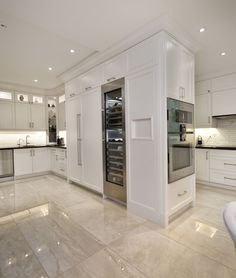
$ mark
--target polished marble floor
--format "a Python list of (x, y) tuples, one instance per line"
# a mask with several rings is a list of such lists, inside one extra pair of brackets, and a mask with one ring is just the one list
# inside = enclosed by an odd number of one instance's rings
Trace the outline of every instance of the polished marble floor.
[(236, 199), (236, 192), (206, 187), (198, 187), (196, 207), (190, 209), (177, 219), (173, 221), (166, 230), (155, 224), (128, 213), (125, 208), (79, 187), (68, 183), (64, 180), (54, 176), (44, 176), (0, 184), (0, 277), (15, 278), (27, 277), (34, 278), (46, 277), (71, 278), (107, 278), (129, 277), (137, 278), (141, 277), (166, 278), (191, 278), (195, 277), (204, 278), (236, 278), (236, 252), (222, 221), (222, 211), (226, 203)]

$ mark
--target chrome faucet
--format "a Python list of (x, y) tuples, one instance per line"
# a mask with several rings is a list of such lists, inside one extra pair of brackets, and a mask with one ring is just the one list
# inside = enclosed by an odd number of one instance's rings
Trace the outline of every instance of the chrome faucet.
[(30, 135), (27, 135), (26, 138), (26, 146), (30, 144), (30, 142), (28, 142), (28, 138), (30, 138)]
[(24, 140), (21, 138), (19, 138), (17, 142), (17, 144), (20, 148), (21, 144), (21, 142), (23, 146)]

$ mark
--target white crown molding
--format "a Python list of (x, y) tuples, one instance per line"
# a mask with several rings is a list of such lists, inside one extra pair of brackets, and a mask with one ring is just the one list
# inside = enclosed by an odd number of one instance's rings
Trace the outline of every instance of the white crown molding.
[(59, 95), (65, 93), (64, 84), (52, 89), (44, 89), (28, 86), (17, 84), (5, 82), (1, 82), (0, 80), (0, 90), (4, 90), (8, 91), (25, 93), (32, 94), (44, 95), (53, 96)]
[(225, 76), (233, 74), (236, 74), (236, 68), (232, 68), (232, 69), (220, 71), (217, 71), (204, 74), (198, 75), (196, 75), (195, 79), (195, 83), (196, 82), (212, 79)]
[(133, 46), (150, 37), (162, 31), (165, 31), (193, 52), (196, 52), (200, 47), (198, 43), (192, 39), (190, 35), (186, 33), (183, 29), (166, 15), (163, 15), (156, 20), (151, 22), (128, 36), (111, 47), (99, 53), (96, 53), (87, 59), (68, 70), (58, 76), (64, 83), (84, 73), (97, 65), (102, 63), (116, 55), (120, 54)]

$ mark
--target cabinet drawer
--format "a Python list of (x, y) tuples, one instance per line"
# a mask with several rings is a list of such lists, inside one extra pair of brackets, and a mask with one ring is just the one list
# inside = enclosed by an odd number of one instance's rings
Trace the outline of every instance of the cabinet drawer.
[(211, 158), (210, 166), (211, 164), (211, 169), (221, 170), (232, 171), (236, 171), (236, 156), (235, 158), (233, 157), (222, 158), (220, 157), (212, 157), (214, 158)]
[(225, 185), (236, 186), (236, 173), (234, 172), (227, 171), (223, 171), (211, 170), (210, 175), (210, 181), (214, 183), (217, 183)]
[(173, 183), (172, 183), (168, 185), (168, 205), (169, 213), (170, 215), (174, 213), (179, 209), (184, 206), (188, 203), (192, 201), (193, 197), (194, 177), (190, 176)]

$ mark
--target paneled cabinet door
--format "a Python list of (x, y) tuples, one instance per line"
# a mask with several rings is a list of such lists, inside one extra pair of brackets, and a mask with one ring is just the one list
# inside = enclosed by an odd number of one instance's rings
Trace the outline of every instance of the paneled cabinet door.
[(36, 149), (32, 149), (33, 155), (33, 173), (46, 172), (50, 170), (50, 153), (48, 148), (38, 148)]
[(82, 143), (83, 165), (83, 183), (92, 189), (97, 191), (102, 192), (103, 186), (103, 170), (102, 147), (102, 127), (101, 104), (101, 89), (99, 88), (87, 93), (82, 95)]
[(127, 69), (127, 58), (126, 54), (122, 54), (108, 61), (104, 64), (104, 83), (110, 82), (114, 80), (125, 76)]
[(236, 100), (236, 89), (231, 89), (233, 90), (228, 90), (217, 92), (212, 93), (212, 115), (214, 116), (227, 115), (236, 114), (236, 104), (235, 106)]
[(44, 104), (32, 104), (30, 105), (31, 115), (31, 129), (36, 130), (45, 130), (45, 108)]
[(6, 101), (0, 101), (0, 130), (13, 129), (15, 128), (14, 117), (14, 102)]
[(16, 101), (15, 106), (15, 125), (16, 129), (22, 130), (29, 129), (31, 128), (30, 111), (30, 104), (28, 103), (17, 103)]
[(32, 174), (33, 170), (32, 157), (32, 149), (18, 149), (14, 150), (14, 168), (15, 176), (19, 176), (23, 175)]
[(82, 145), (83, 143), (81, 139), (81, 96), (79, 95), (75, 97), (68, 99), (66, 103), (66, 111), (67, 133), (67, 143), (68, 147), (67, 151), (68, 159), (68, 178), (76, 182), (82, 182), (82, 167), (83, 163), (82, 152)]
[(210, 157), (210, 152), (209, 150), (201, 149), (196, 149), (196, 179), (199, 180), (209, 182), (210, 176), (210, 165), (209, 161)]
[(62, 102), (58, 104), (58, 128), (61, 132), (61, 130), (66, 130), (66, 126), (65, 111), (65, 102)]
[(173, 40), (168, 40), (166, 43), (166, 80), (167, 96), (176, 99), (184, 101), (191, 103), (194, 103), (194, 57), (190, 52)]
[(81, 76), (81, 81), (82, 89), (83, 93), (84, 91), (88, 91), (102, 84), (104, 80), (104, 64), (97, 66)]
[(200, 128), (211, 127), (212, 123), (212, 119), (211, 114), (212, 116), (211, 105), (211, 94), (209, 93), (201, 95), (196, 95), (195, 102), (195, 118), (196, 128)]

